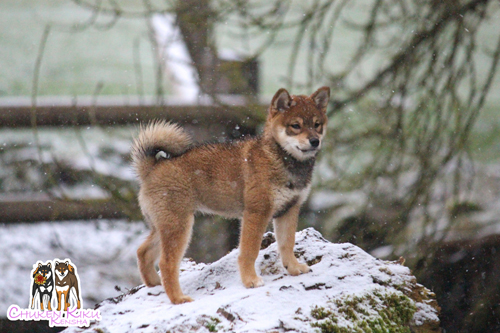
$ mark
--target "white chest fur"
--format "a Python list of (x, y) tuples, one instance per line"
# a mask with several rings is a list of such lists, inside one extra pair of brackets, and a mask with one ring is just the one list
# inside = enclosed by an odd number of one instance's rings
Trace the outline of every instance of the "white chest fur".
[[(65, 271), (62, 275), (59, 271), (56, 270), (56, 279), (59, 281), (57, 282), (61, 281), (67, 276), (68, 272), (69, 271)], [(69, 285), (61, 286), (56, 285), (56, 291), (61, 292), (65, 292), (69, 289)]]
[(62, 287), (60, 286), (56, 286), (56, 291), (61, 292), (65, 292), (69, 289), (69, 285), (67, 285)]
[(51, 285), (48, 287), (40, 286), (40, 291), (42, 292), (49, 291), (47, 292), (52, 292), (53, 286)]
[(273, 211), (278, 214), (283, 213), (283, 210), (287, 210), (287, 208), (290, 208), (296, 204), (300, 205), (306, 200), (308, 195), (310, 191), (311, 186), (309, 184), (307, 187), (300, 190), (295, 189), (291, 189), (287, 187), (277, 187), (273, 188)]

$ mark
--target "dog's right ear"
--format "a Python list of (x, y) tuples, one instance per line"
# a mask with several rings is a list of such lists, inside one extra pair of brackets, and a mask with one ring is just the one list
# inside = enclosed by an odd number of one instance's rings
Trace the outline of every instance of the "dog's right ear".
[(313, 100), (317, 107), (325, 113), (329, 102), (330, 96), (330, 88), (325, 86), (320, 88), (309, 97)]
[(277, 91), (272, 100), (270, 110), (271, 115), (274, 116), (279, 112), (283, 112), (289, 109), (291, 105), (292, 100), (287, 90), (283, 88), (282, 88)]

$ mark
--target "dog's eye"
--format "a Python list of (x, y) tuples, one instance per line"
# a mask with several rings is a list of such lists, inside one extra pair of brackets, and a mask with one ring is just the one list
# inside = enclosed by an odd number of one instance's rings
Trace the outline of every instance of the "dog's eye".
[(291, 124), (290, 126), (295, 129), (300, 129), (300, 127), (301, 129), (300, 124), (296, 124), (298, 123), (294, 124)]
[(321, 124), (319, 123), (315, 123), (314, 126), (316, 129), (320, 127)]

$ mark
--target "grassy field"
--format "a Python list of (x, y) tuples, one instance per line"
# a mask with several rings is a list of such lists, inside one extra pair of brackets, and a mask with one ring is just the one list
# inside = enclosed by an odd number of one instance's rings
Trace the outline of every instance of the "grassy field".
[[(112, 29), (101, 31), (91, 27), (78, 33), (69, 33), (65, 31), (76, 23), (84, 22), (89, 19), (91, 13), (66, 0), (50, 1), (28, 1), (6, 0), (0, 3), (0, 67), (0, 77), (6, 78), (0, 81), (0, 96), (22, 96), (31, 94), (34, 66), (45, 25), (52, 24), (52, 29), (47, 41), (40, 74), (39, 95), (91, 95), (100, 81), (104, 84), (102, 94), (136, 94), (136, 81), (134, 76), (133, 47), (134, 39), (140, 38), (141, 65), (143, 69), (145, 87), (153, 87), (153, 58), (146, 34), (147, 28), (142, 20), (119, 20)], [(148, 88), (147, 93), (153, 93)]]
[[(68, 29), (86, 22), (92, 16), (90, 11), (75, 4), (70, 0), (1, 0), (0, 8), (0, 97), (30, 96), (32, 92), (34, 68), (43, 31), (48, 23), (52, 26), (42, 60), (38, 96), (91, 96), (99, 84), (103, 84), (101, 95), (136, 95), (138, 91), (134, 62), (134, 43), (139, 43), (139, 61), (142, 72), (143, 90), (146, 95), (153, 95), (155, 91), (155, 73), (154, 52), (149, 41), (147, 23), (143, 18), (121, 19), (109, 29), (103, 30), (94, 26), (77, 33), (69, 33)], [(292, 50), (292, 32), (281, 33), (273, 45), (260, 56), (261, 92), (264, 96), (272, 95), (278, 88), (285, 86), (290, 54), (299, 51), (299, 60), (295, 70), (298, 76), (306, 75), (306, 60), (301, 50)], [(500, 162), (500, 121), (498, 115), (500, 104), (500, 75), (497, 75), (487, 103), (471, 137), (471, 151), (478, 160), (485, 162)], [(350, 57), (356, 36), (341, 30), (334, 41), (335, 58), (331, 61), (334, 66), (342, 66)], [(243, 53), (248, 52), (245, 41), (230, 38), (224, 21), (217, 29), (216, 40), (221, 49), (231, 49)], [(479, 49), (492, 48), (498, 35), (500, 20), (496, 16), (490, 30), (483, 32)], [(143, 1), (121, 0), (118, 2), (129, 10), (139, 11), (143, 9)], [(96, 21), (101, 26), (109, 22), (109, 17), (103, 16)], [(300, 7), (304, 3), (297, 3), (294, 13), (300, 15)], [(353, 8), (353, 14), (363, 15), (359, 8)], [(161, 6), (163, 1), (153, 1), (154, 5)], [(486, 72), (486, 66), (478, 69)], [(168, 95), (168, 79), (166, 79), (167, 91)]]
[[(29, 96), (32, 92), (34, 68), (44, 29), (48, 23), (52, 26), (43, 57), (38, 95), (43, 96), (60, 95), (71, 96), (92, 95), (98, 82), (102, 82), (104, 87), (101, 93), (107, 95), (137, 94), (137, 88), (134, 63), (134, 43), (138, 40), (140, 44), (139, 51), (145, 94), (154, 95), (155, 79), (154, 53), (148, 35), (147, 21), (143, 18), (122, 18), (109, 30), (98, 29), (94, 26), (77, 33), (69, 33), (67, 29), (88, 21), (92, 12), (75, 4), (70, 0), (5, 0), (0, 2), (0, 78), (0, 96)], [(261, 94), (270, 95), (285, 85), (290, 55), (299, 51), (299, 60), (295, 70), (297, 77), (306, 75), (305, 60), (300, 50), (292, 50), (293, 30), (280, 33), (274, 44), (260, 56)], [(244, 55), (252, 53), (260, 42), (254, 39), (249, 43), (245, 40), (230, 36), (230, 21), (221, 23), (216, 29), (216, 41), (220, 50), (228, 49)], [(335, 42), (335, 61), (330, 62), (339, 69), (350, 57), (355, 36), (351, 33), (342, 38), (337, 38)], [(124, 9), (138, 11), (143, 10), (142, 1), (119, 0)], [(110, 21), (110, 16), (101, 15), (98, 24), (105, 24)], [(301, 9), (299, 5), (292, 8), (292, 15), (301, 15)]]

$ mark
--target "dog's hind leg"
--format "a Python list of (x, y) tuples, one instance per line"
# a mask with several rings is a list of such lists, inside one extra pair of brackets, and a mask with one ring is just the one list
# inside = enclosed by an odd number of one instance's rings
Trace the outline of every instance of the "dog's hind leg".
[(34, 304), (36, 296), (40, 293), (36, 290), (35, 286), (33, 286), (32, 295), (31, 309), (35, 309), (35, 304)]
[(194, 217), (193, 212), (164, 212), (163, 220), (156, 224), (160, 235), (161, 245), (161, 250), (159, 266), (161, 274), (162, 283), (169, 298), (173, 304), (179, 304), (194, 301), (191, 297), (184, 295), (180, 287), (179, 278), (180, 263), (190, 240), (192, 228), (194, 221)]
[(160, 251), (160, 241), (158, 233), (156, 227), (150, 223), (151, 227), (151, 231), (149, 235), (143, 243), (137, 250), (138, 264), (140, 272), (142, 279), (146, 286), (151, 287), (161, 285), (161, 281), (155, 268), (155, 263), (159, 255)]
[(78, 286), (78, 282), (77, 281), (71, 290), (71, 293), (76, 301), (77, 301), (76, 308), (79, 309), (81, 308), (80, 294)]

